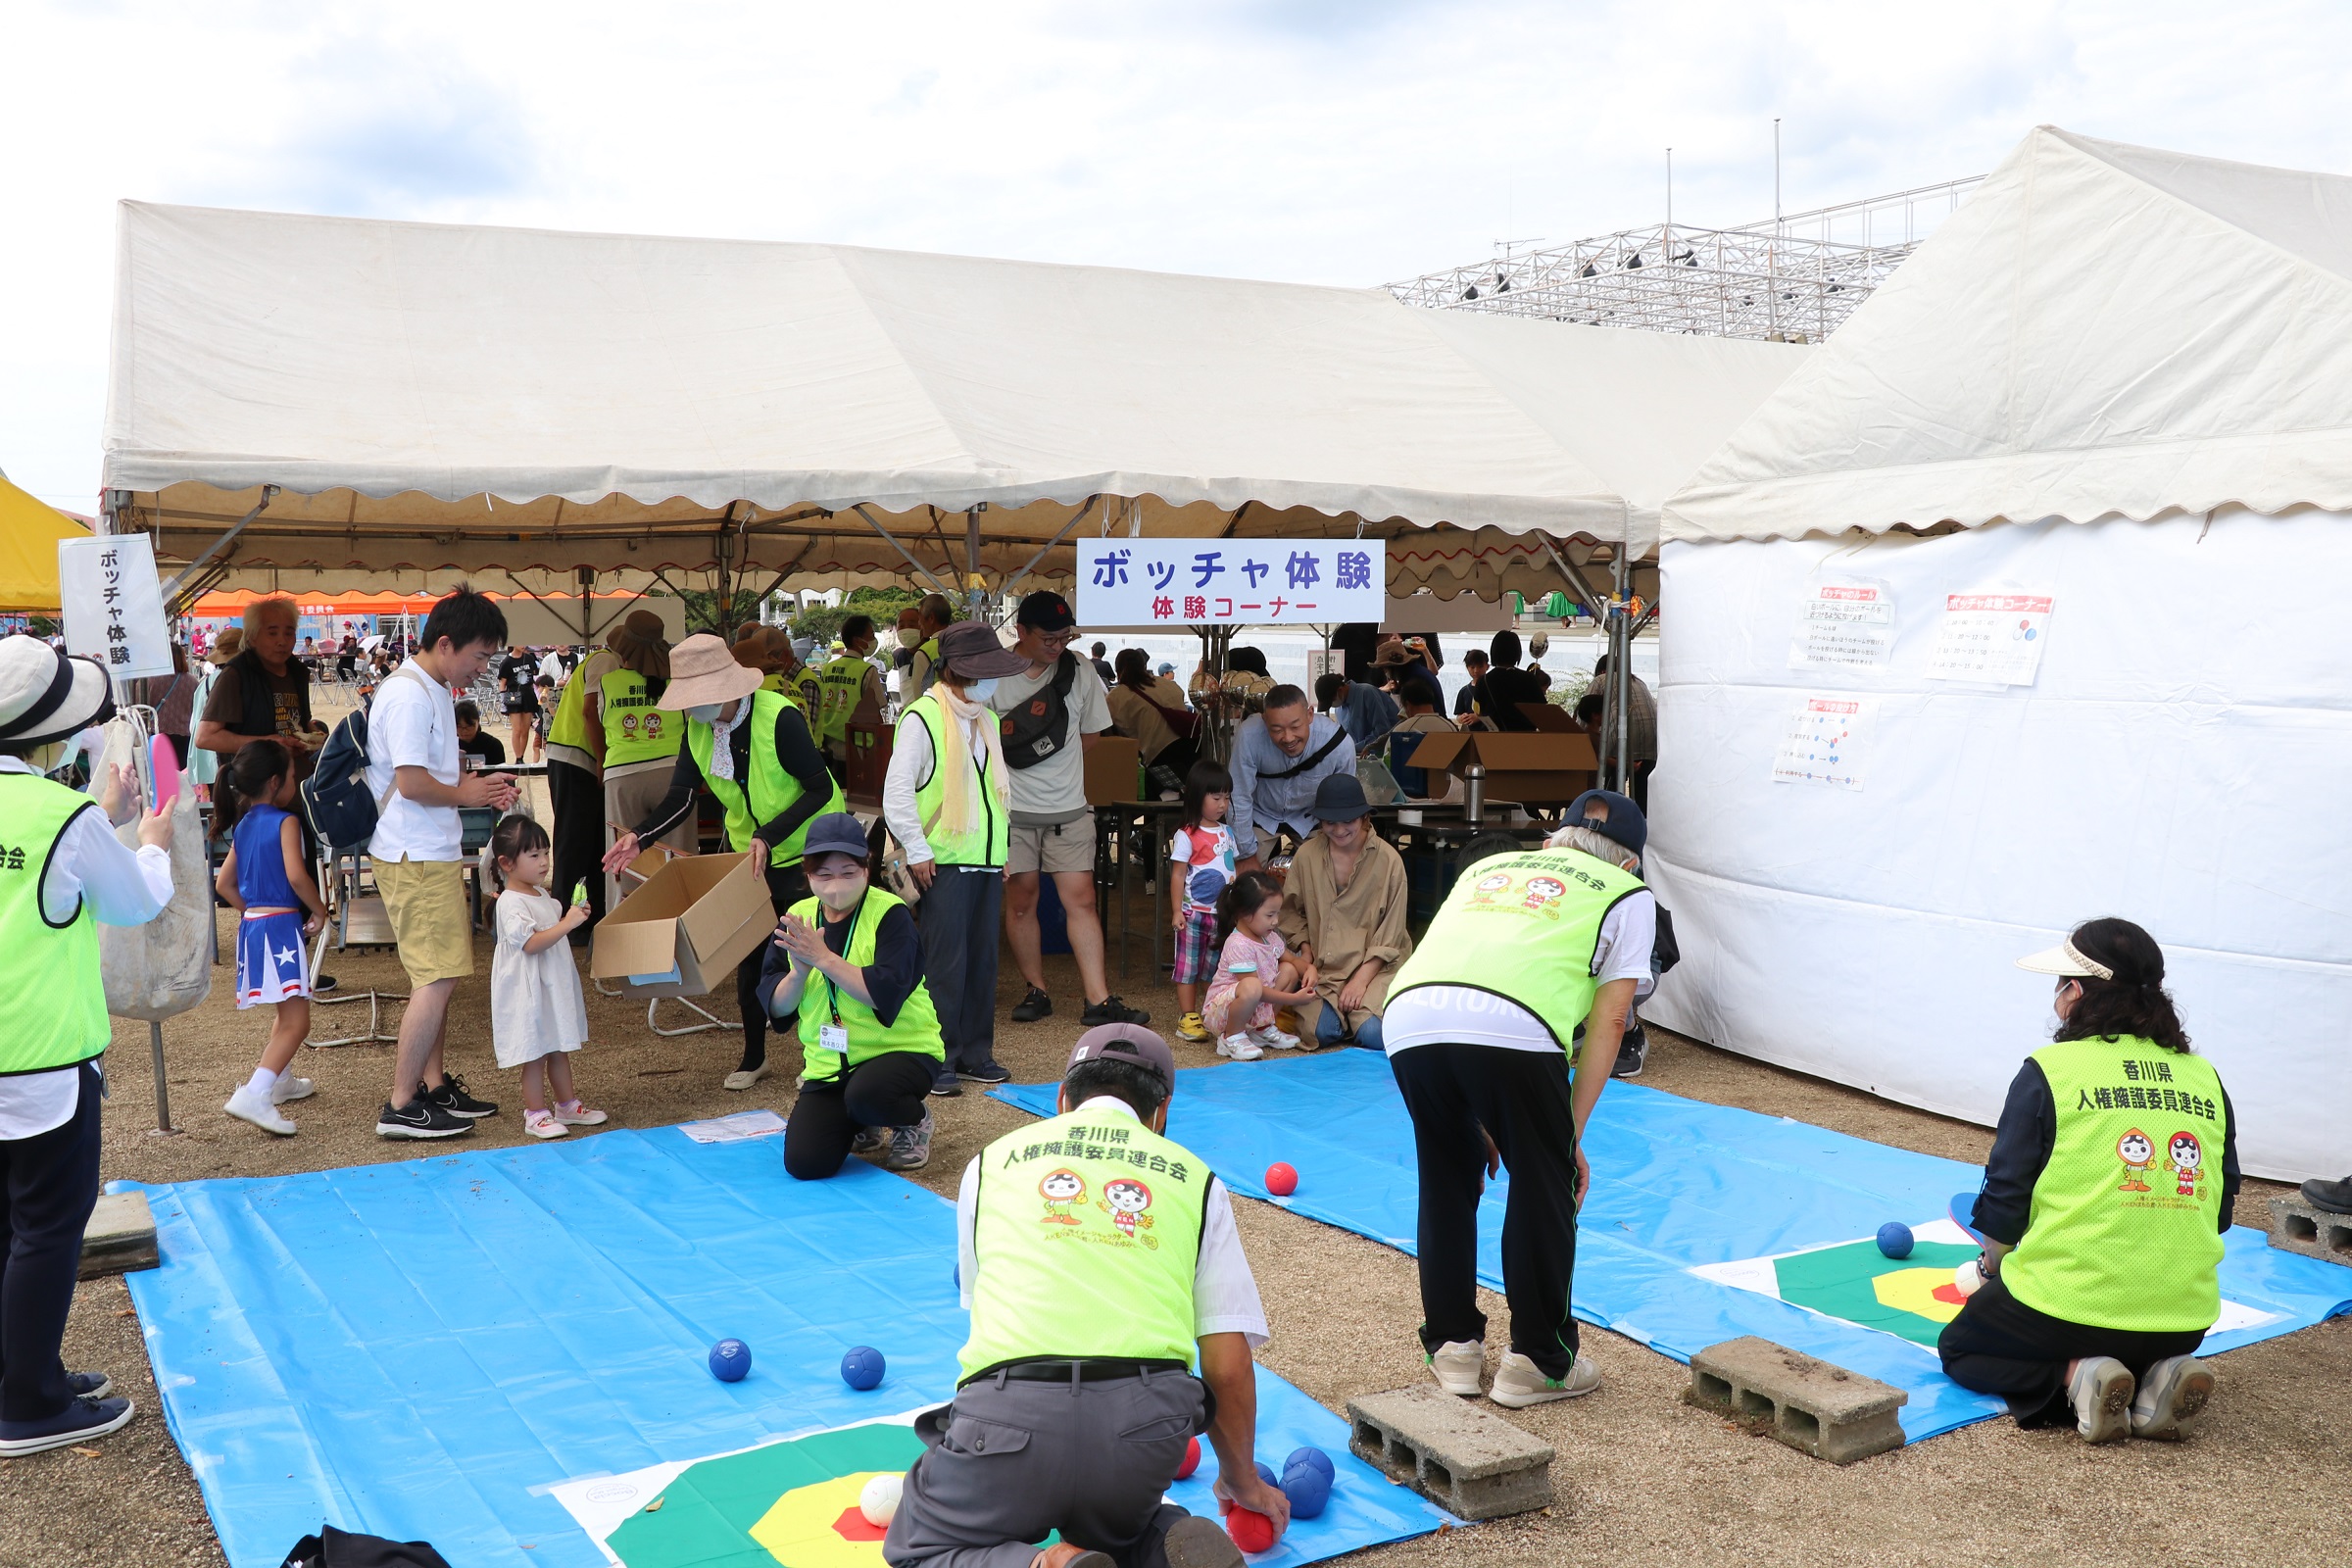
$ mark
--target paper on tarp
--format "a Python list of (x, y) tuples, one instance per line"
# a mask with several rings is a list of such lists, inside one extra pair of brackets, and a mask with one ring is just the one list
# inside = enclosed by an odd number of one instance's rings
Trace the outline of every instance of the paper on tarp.
[(750, 855), (681, 856), (661, 866), (596, 924), (590, 969), (594, 979), (618, 979), (631, 996), (703, 996), (717, 988), (773, 929), (776, 917), (763, 875)]

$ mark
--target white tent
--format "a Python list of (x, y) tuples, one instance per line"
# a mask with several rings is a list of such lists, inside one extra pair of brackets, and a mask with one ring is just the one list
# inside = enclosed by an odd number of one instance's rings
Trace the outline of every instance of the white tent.
[(1659, 501), (1804, 357), (1805, 350), (1421, 312), (1379, 292), (796, 244), (614, 236), (122, 204), (105, 476), (126, 524), (154, 529), (166, 559), (190, 560), (280, 487), (222, 553), (223, 584), (298, 591), (403, 574), (506, 572), (542, 591), (586, 566), (641, 584), (659, 570), (810, 582), (932, 573), (944, 583), (1068, 575), (1073, 530), (1241, 537), (1340, 531), (1391, 538), (1394, 590), (1546, 591), (1560, 580), (1543, 540), (1650, 544)]
[[(1689, 955), (1651, 1007), (1661, 1022), (1730, 1048), (1978, 1122), (1992, 1122), (2021, 1054), (2048, 1033), (2049, 983), (2010, 965), (2082, 919), (2120, 913), (2157, 936), (2187, 1029), (2231, 1089), (2247, 1170), (2280, 1178), (2340, 1173), (2352, 1160), (2352, 836), (2341, 827), (2352, 763), (2352, 635), (2338, 588), (2352, 574), (2352, 182), (2100, 143), (2046, 127), (2034, 131), (1918, 254), (1665, 507), (1662, 731), (1651, 870)], [(1892, 601), (1886, 657), (1873, 664), (1866, 635), (1830, 664), (1798, 651), (1800, 619), (1818, 588), (1875, 588)], [(1834, 771), (1856, 785), (1775, 781), (1777, 757), (1793, 772), (1821, 771), (1795, 740), (1812, 699), (1856, 705)], [(1974, 642), (1958, 595), (2008, 595), (1990, 642)], [(2030, 680), (1997, 685), (1971, 660), (2030, 651), (2042, 648)]]

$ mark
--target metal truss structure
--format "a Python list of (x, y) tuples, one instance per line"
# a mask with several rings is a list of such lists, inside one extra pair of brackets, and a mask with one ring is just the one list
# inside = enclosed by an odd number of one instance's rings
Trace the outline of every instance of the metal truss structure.
[(1669, 332), (1798, 342), (1819, 341), (1837, 328), (1983, 179), (1981, 175), (1732, 228), (1714, 229), (1665, 223), (1551, 248), (1504, 242), (1494, 261), (1438, 271), (1387, 286), (1403, 303)]

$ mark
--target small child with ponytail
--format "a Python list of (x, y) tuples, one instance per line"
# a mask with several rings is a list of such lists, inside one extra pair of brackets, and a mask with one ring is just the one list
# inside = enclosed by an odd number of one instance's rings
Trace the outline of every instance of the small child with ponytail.
[(494, 830), (485, 854), (501, 888), (492, 920), (495, 940), (490, 980), (494, 1052), (500, 1068), (522, 1068), (526, 1134), (543, 1139), (564, 1138), (571, 1127), (603, 1124), (608, 1113), (585, 1106), (576, 1095), (567, 1056), (588, 1038), (584, 996), (566, 939), (589, 918), (589, 907), (578, 888), (567, 910), (546, 888), (552, 869), (551, 840), (543, 827), (517, 812), (504, 817)]
[(1300, 1039), (1276, 1027), (1276, 1004), (1301, 1004), (1315, 994), (1298, 961), (1289, 956), (1277, 929), (1282, 906), (1282, 883), (1264, 871), (1250, 871), (1227, 884), (1217, 903), (1219, 962), (1202, 1006), (1202, 1021), (1217, 1038), (1216, 1054), (1238, 1060), (1257, 1059), (1266, 1049), (1287, 1050), (1298, 1048)]
[(327, 912), (308, 867), (300, 823), (289, 813), (297, 789), (290, 754), (280, 740), (257, 739), (241, 748), (218, 777), (220, 820), (232, 846), (218, 874), (215, 891), (239, 914), (236, 948), (237, 1008), (270, 1005), (275, 1013), (263, 1054), (249, 1081), (232, 1094), (223, 1110), (279, 1137), (295, 1134), (297, 1126), (276, 1107), (314, 1093), (312, 1081), (289, 1073), (291, 1062), (309, 1028), (312, 987), (306, 939), (322, 928)]

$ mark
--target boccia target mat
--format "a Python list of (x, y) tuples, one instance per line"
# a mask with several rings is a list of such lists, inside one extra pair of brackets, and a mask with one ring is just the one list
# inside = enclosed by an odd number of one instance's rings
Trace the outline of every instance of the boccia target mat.
[[(280, 1177), (211, 1180), (147, 1187), (163, 1263), (128, 1277), (171, 1431), (194, 1470), (231, 1568), (276, 1568), (289, 1546), (324, 1522), (400, 1541), (426, 1540), (465, 1568), (593, 1568), (612, 1560), (553, 1493), (558, 1486), (733, 1452), (946, 1401), (969, 1324), (954, 1285), (954, 1205), (926, 1189), (854, 1159), (836, 1179), (804, 1184), (784, 1175), (776, 1138), (705, 1146), (668, 1127)], [(1302, 1561), (1436, 1528), (1443, 1517), (1386, 1483), (1387, 1508), (1335, 1506)], [(1266, 1445), (1345, 1446), (1345, 1424), (1260, 1371)], [(859, 1394), (839, 1379), (841, 1355), (856, 1344), (875, 1346), (889, 1360), (880, 1388)], [(754, 1366), (742, 1383), (719, 1383), (705, 1364), (710, 1345), (727, 1336), (749, 1343)]]
[[(1630, 1082), (1611, 1082), (1594, 1109), (1585, 1146), (1594, 1184), (1580, 1219), (1573, 1308), (1578, 1318), (1614, 1330), (1681, 1362), (1709, 1346), (1751, 1333), (1908, 1391), (1899, 1418), (1912, 1442), (2003, 1412), (2001, 1400), (1963, 1390), (1943, 1376), (1933, 1343), (1953, 1304), (1935, 1292), (1975, 1249), (1945, 1216), (1950, 1194), (1980, 1186), (1982, 1168), (1857, 1139), (1797, 1121), (1690, 1100)], [(1350, 1048), (1180, 1072), (1167, 1134), (1206, 1159), (1231, 1189), (1412, 1253), (1416, 1249), (1417, 1182), (1410, 1123), (1384, 1055)], [(2225, 1314), (2204, 1348), (2215, 1353), (2352, 1311), (2352, 1270), (2268, 1248), (2261, 1232), (2237, 1226), (2228, 1234), (2221, 1275)], [(1479, 1278), (1501, 1290), (1499, 1243), (1508, 1174), (1490, 1182), (1480, 1212)], [(1890, 1218), (1911, 1225), (1920, 1243), (1910, 1260), (1886, 1259), (1871, 1238)], [(1053, 1115), (1057, 1085), (1011, 1085), (991, 1093), (1034, 1114)], [(1298, 1170), (1297, 1193), (1277, 1200), (1263, 1186), (1266, 1167), (1279, 1160)]]

